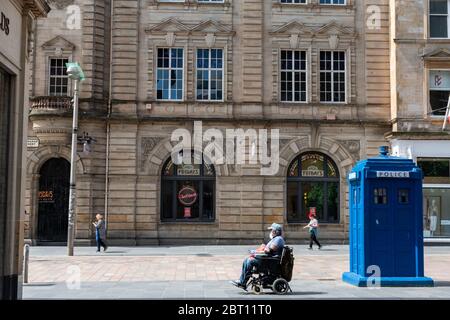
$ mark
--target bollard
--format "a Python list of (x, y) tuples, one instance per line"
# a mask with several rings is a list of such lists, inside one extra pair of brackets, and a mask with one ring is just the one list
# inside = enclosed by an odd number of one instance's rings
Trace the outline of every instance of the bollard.
[(24, 258), (23, 279), (23, 283), (28, 283), (28, 271), (29, 253), (29, 246), (27, 243), (24, 247)]

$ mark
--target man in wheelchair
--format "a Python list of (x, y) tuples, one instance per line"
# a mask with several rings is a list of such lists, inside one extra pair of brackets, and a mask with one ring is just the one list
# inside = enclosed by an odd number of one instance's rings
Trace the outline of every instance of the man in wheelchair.
[[(267, 229), (271, 230), (270, 235), (270, 240), (266, 245), (262, 244), (258, 249), (250, 251), (250, 256), (244, 260), (240, 279), (236, 281), (232, 281), (232, 284), (245, 290), (251, 284), (253, 289), (256, 293), (260, 293), (264, 287), (271, 287), (277, 279), (281, 277), (281, 259), (284, 252), (285, 242), (282, 236), (282, 227), (278, 224), (274, 223)], [(287, 291), (288, 286), (287, 281), (283, 281), (283, 286), (285, 286)], [(258, 273), (258, 277), (252, 276), (256, 273)], [(250, 277), (252, 279), (249, 284)]]

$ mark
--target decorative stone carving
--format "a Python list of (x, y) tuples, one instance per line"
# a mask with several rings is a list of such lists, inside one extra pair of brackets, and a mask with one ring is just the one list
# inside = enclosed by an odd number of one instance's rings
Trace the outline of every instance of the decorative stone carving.
[(339, 44), (339, 36), (337, 35), (331, 35), (330, 34), (329, 39), (330, 48), (333, 50), (337, 49)]
[(47, 1), (51, 6), (55, 6), (58, 9), (62, 9), (74, 3), (74, 0), (47, 0)]
[(338, 141), (351, 155), (355, 160), (360, 160), (360, 141), (358, 140), (338, 140)]
[(208, 48), (212, 48), (215, 44), (216, 40), (216, 38), (214, 34), (215, 33), (208, 33), (205, 38), (206, 43)]
[(169, 47), (173, 47), (175, 43), (176, 36), (175, 36), (174, 32), (169, 32), (168, 34), (167, 32), (166, 38), (166, 42)]
[(141, 170), (144, 170), (146, 161), (147, 161), (149, 156), (152, 151), (163, 139), (162, 137), (142, 137), (141, 142)]
[(56, 48), (55, 49), (55, 56), (59, 57), (62, 56), (63, 52), (62, 48), (58, 47)]
[(300, 37), (299, 39), (299, 34), (292, 34), (290, 37), (290, 43), (291, 49), (297, 49), (299, 45)]

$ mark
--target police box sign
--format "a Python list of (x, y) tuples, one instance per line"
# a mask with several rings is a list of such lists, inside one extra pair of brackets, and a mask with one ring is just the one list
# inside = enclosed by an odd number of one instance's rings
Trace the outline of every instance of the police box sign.
[(378, 171), (376, 172), (377, 178), (409, 178), (410, 176), (410, 172), (406, 171)]

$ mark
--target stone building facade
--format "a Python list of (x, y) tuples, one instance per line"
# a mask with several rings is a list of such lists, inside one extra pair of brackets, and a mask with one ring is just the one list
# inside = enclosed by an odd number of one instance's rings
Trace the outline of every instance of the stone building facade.
[[(387, 143), (386, 136), (391, 130), (391, 113), (389, 0), (283, 1), (279, 0), (169, 1), (147, 0), (69, 0), (50, 2), (52, 9), (47, 20), (38, 21), (33, 53), (26, 200), (26, 238), (35, 243), (65, 240), (67, 211), (57, 206), (67, 200), (67, 166), (70, 155), (71, 107), (71, 84), (58, 71), (66, 61), (80, 61), (86, 76), (81, 88), (79, 135), (95, 139), (86, 153), (87, 139), (81, 140), (77, 161), (77, 221), (76, 238), (79, 243), (90, 243), (94, 237), (92, 221), (96, 213), (104, 213), (107, 221), (109, 242), (120, 244), (234, 244), (261, 241), (266, 235), (268, 225), (275, 221), (284, 225), (288, 241), (297, 242), (308, 237), (303, 229), (309, 212), (316, 210), (321, 222), (321, 239), (343, 242), (347, 239), (348, 216), (346, 175), (357, 160), (377, 155), (378, 147)], [(273, 175), (261, 175), (261, 163), (176, 166), (169, 161), (172, 149), (171, 134), (177, 129), (186, 129), (192, 133), (200, 121), (204, 131), (213, 128), (225, 133), (227, 129), (279, 130), (279, 170)], [(251, 140), (246, 140), (247, 153), (253, 153)]]
[(395, 155), (412, 158), (421, 166), (424, 172), (424, 237), (450, 237), (450, 137), (448, 133), (449, 123), (443, 131), (443, 124), (450, 93), (450, 37), (448, 16), (450, 1), (444, 0), (438, 1), (434, 0), (418, 1), (391, 1), (391, 81), (397, 85), (392, 87), (391, 102), (393, 130), (387, 136)]
[(33, 35), (33, 26), (35, 19), (45, 17), (50, 9), (45, 0), (1, 0), (0, 5), (0, 300), (15, 300), (21, 298), (22, 276), (22, 264), (24, 237), (24, 202), (25, 176), (24, 172), (28, 118), (28, 98), (27, 81), (30, 77), (31, 70), (27, 68), (27, 64), (30, 60)]

